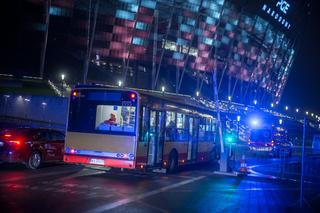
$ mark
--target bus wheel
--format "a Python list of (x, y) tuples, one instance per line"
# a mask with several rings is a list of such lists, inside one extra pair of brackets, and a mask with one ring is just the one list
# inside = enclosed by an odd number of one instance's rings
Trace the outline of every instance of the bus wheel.
[(178, 165), (177, 157), (177, 153), (173, 151), (170, 153), (169, 160), (168, 173), (175, 173), (177, 170), (177, 163)]

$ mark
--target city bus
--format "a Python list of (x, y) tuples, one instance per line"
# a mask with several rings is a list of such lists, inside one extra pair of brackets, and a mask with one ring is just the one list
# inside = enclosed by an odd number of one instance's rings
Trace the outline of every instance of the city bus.
[(180, 166), (188, 164), (211, 161), (214, 157), (216, 152), (215, 140), (216, 130), (216, 119), (212, 111), (189, 96), (147, 90), (114, 88), (99, 86), (77, 86), (72, 90), (70, 98), (65, 146), (64, 161), (68, 163), (82, 164), (90, 167), (115, 168), (146, 171), (151, 169), (167, 172), (174, 172)]

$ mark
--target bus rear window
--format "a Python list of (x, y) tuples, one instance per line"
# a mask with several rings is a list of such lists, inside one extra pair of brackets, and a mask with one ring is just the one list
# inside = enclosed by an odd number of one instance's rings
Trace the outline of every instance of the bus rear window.
[(107, 131), (128, 132), (134, 132), (135, 122), (135, 117), (136, 107), (132, 106), (107, 105), (97, 105), (96, 112), (96, 116), (95, 129), (98, 130)]
[[(77, 90), (78, 96), (73, 96), (70, 101), (68, 123), (68, 131), (71, 131), (87, 133), (111, 134), (136, 135), (136, 128), (137, 98), (136, 94), (131, 91), (119, 91), (97, 90), (94, 91), (82, 89), (78, 91)], [(134, 94), (135, 98), (132, 98), (132, 94)]]

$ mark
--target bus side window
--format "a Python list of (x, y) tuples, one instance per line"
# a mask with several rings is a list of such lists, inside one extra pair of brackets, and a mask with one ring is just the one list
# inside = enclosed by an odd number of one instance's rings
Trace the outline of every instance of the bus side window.
[(186, 118), (185, 114), (177, 113), (177, 135), (176, 140), (180, 141), (184, 141), (188, 140), (188, 133), (186, 123)]
[(200, 118), (199, 121), (199, 137), (198, 135), (199, 141), (204, 141), (206, 140), (205, 136), (206, 130), (206, 119), (204, 118)]
[(166, 129), (165, 140), (168, 141), (174, 141), (175, 137), (173, 136), (175, 136), (176, 126), (176, 116), (175, 112), (167, 111), (166, 114)]
[(143, 142), (147, 142), (148, 140), (148, 129), (149, 113), (149, 109), (145, 107), (142, 107), (141, 120), (140, 137), (140, 141)]

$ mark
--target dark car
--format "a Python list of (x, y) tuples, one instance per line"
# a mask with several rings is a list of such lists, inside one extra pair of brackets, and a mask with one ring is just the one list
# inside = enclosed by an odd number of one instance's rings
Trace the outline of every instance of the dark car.
[(63, 132), (55, 130), (48, 129), (34, 128), (11, 128), (9, 129), (5, 129), (0, 132), (0, 161), (7, 162), (23, 163), (29, 168), (33, 169), (37, 169), (43, 162), (57, 162), (63, 160), (64, 140), (65, 136), (64, 136)]
[(270, 154), (277, 157), (284, 156), (291, 156), (292, 154), (292, 150), (293, 144), (288, 140), (287, 133), (283, 128), (264, 128), (262, 129), (255, 129), (251, 130), (250, 138), (249, 139), (248, 144), (251, 151), (256, 152), (262, 152)]

